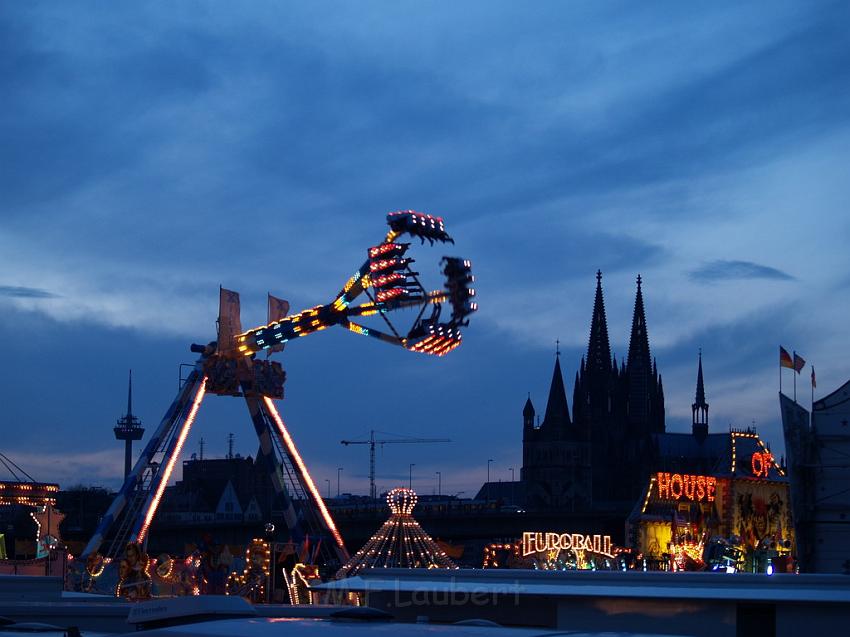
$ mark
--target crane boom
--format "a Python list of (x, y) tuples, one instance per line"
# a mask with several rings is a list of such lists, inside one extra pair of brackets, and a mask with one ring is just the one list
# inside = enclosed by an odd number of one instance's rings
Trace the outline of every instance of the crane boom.
[(452, 442), (447, 438), (418, 438), (414, 437), (386, 439), (375, 439), (375, 430), (371, 430), (369, 440), (362, 440), (358, 441), (348, 440), (341, 440), (340, 443), (347, 446), (361, 444), (370, 446), (370, 469), (369, 473), (370, 485), (370, 496), (373, 500), (377, 498), (375, 479), (375, 448), (376, 444), (424, 443), (437, 443)]

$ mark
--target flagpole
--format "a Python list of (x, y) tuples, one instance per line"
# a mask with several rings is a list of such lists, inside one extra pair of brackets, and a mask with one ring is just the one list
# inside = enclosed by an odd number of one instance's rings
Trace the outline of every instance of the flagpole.
[(782, 392), (782, 366), (781, 355), (780, 353), (779, 374), (779, 387), (780, 395)]

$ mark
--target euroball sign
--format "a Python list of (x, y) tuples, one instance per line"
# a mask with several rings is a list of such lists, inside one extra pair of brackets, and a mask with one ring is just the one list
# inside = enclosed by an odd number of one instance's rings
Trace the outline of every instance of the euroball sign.
[(532, 531), (525, 531), (522, 537), (522, 557), (542, 552), (566, 550), (581, 551), (587, 551), (610, 557), (615, 557), (612, 552), (613, 544), (610, 535), (587, 535), (575, 533), (540, 532)]

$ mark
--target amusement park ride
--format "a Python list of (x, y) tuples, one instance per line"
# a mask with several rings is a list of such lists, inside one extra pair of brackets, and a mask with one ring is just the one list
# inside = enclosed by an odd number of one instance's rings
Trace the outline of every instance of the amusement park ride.
[[(368, 249), (367, 259), (331, 301), (286, 317), (289, 305), (270, 296), (269, 324), (242, 332), (237, 293), (221, 289), (217, 340), (205, 345), (191, 345), (191, 351), (201, 354), (176, 396), (79, 559), (94, 579), (109, 563), (117, 560), (129, 544), (145, 546), (154, 516), (205, 394), (210, 393), (244, 398), (260, 444), (260, 453), (270, 476), (292, 539), (298, 541), (308, 533), (312, 540), (321, 539), (322, 559), (342, 565), (350, 558), (345, 545), (272, 399), (282, 399), (286, 375), (280, 363), (256, 358), (258, 351), (281, 351), (284, 344), (335, 325), (415, 352), (443, 356), (461, 344), (461, 327), (468, 325), (468, 316), (476, 311), (470, 261), (444, 256), (441, 262), (446, 288), (435, 291), (426, 290), (411, 267), (414, 260), (406, 255), (410, 244), (396, 241), (405, 234), (431, 242), (454, 242), (445, 231), (441, 218), (412, 211), (403, 211), (387, 214), (388, 232), (380, 244)], [(390, 320), (389, 313), (404, 308), (419, 309), (410, 329), (400, 329)], [(378, 316), (389, 331), (381, 331), (354, 321), (366, 316)], [(444, 303), (451, 307), (450, 317), (442, 317)], [(363, 303), (353, 304), (361, 295), (366, 297)]]

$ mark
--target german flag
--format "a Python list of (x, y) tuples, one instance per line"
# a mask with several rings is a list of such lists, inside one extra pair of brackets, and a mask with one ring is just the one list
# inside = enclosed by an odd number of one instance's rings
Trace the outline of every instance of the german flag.
[(792, 358), (788, 351), (784, 347), (780, 346), (779, 349), (779, 361), (780, 367), (784, 367), (794, 369), (794, 363)]

